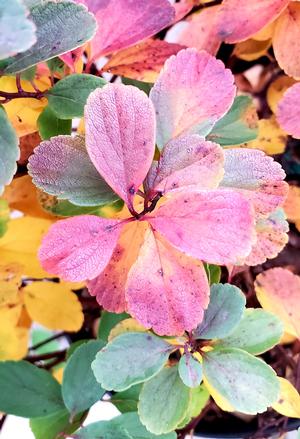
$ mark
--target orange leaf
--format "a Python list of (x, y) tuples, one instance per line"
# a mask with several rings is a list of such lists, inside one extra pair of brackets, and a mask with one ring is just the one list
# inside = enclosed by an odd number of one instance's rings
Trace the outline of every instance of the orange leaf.
[(38, 132), (33, 132), (35, 133), (28, 134), (20, 138), (20, 150), (21, 154), (19, 159), (18, 164), (22, 165), (26, 165), (29, 157), (32, 153), (34, 148), (42, 141)]
[(296, 222), (296, 223), (300, 221), (300, 187), (298, 187), (293, 185), (289, 185), (289, 190), (287, 198), (283, 207), (286, 214), (288, 220), (292, 222)]
[(34, 217), (50, 219), (54, 219), (53, 215), (47, 214), (42, 208), (38, 200), (38, 191), (33, 184), (30, 175), (26, 175), (21, 177), (14, 179), (10, 185), (6, 187), (3, 197), (8, 203), (11, 208), (18, 210), (22, 212), (27, 215)]
[(107, 64), (102, 69), (116, 75), (124, 76), (129, 78), (147, 82), (154, 82), (167, 58), (176, 53), (184, 47), (180, 45), (168, 43), (165, 41), (151, 39), (127, 49), (122, 50), (113, 55)]

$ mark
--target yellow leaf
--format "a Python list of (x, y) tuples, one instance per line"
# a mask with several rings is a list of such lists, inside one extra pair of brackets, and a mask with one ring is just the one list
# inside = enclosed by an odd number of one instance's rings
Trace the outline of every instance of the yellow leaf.
[(274, 116), (270, 117), (272, 118), (266, 119), (262, 119), (258, 121), (258, 135), (256, 139), (252, 141), (246, 143), (242, 145), (244, 147), (258, 149), (263, 151), (267, 154), (270, 155), (283, 153), (285, 149), (287, 140), (287, 135), (279, 126)]
[(253, 39), (249, 39), (237, 44), (236, 45), (233, 52), (234, 55), (239, 58), (246, 61), (251, 61), (256, 59), (262, 56), (267, 54), (268, 50), (271, 46), (272, 42), (270, 39), (260, 41)]
[(22, 306), (21, 297), (19, 297), (19, 301), (15, 302), (16, 303), (11, 303), (8, 305), (4, 305), (0, 307), (0, 319), (1, 327), (9, 326), (14, 325), (12, 326), (16, 326), (20, 318), (22, 310)]
[(52, 373), (53, 377), (61, 384), (62, 384), (64, 369), (64, 365), (62, 365), (62, 366), (55, 369)]
[(18, 296), (19, 294), (18, 288), (21, 283), (21, 266), (17, 264), (10, 264), (6, 265), (1, 265), (0, 268), (0, 307), (4, 305), (13, 304), (17, 303), (19, 300)]
[(203, 379), (203, 381), (205, 386), (217, 405), (224, 411), (231, 412), (235, 411), (235, 410), (225, 398), (217, 392), (215, 388), (210, 384), (206, 378), (205, 376)]
[(85, 125), (84, 118), (82, 118), (82, 120), (81, 118), (77, 128), (77, 134), (84, 135), (85, 135)]
[(26, 328), (16, 327), (15, 326), (6, 324), (6, 325), (1, 324), (0, 329), (0, 360), (19, 360), (26, 356), (27, 350), (28, 350), (29, 332)]
[(299, 338), (300, 336), (300, 297), (299, 293), (300, 289), (300, 277), (294, 274), (286, 268), (277, 267), (265, 271), (261, 273), (256, 277), (255, 284), (255, 289), (258, 301), (264, 309), (277, 315), (284, 325), (285, 332)]
[(265, 26), (251, 38), (260, 41), (268, 40), (268, 39), (272, 38), (274, 32), (275, 26), (275, 21), (273, 21)]
[(134, 319), (132, 318), (128, 318), (118, 323), (110, 332), (108, 339), (108, 341), (110, 341), (119, 335), (126, 332), (147, 332), (147, 330), (139, 323)]
[(29, 216), (50, 219), (54, 219), (53, 215), (47, 214), (42, 208), (38, 200), (38, 192), (31, 179), (30, 175), (26, 175), (14, 179), (11, 184), (6, 187), (3, 197), (9, 204), (12, 209), (18, 210)]
[(0, 259), (2, 264), (18, 263), (23, 266), (23, 274), (32, 277), (41, 277), (50, 276), (42, 268), (37, 257), (37, 253), (43, 236), (47, 231), (52, 223), (50, 220), (28, 217), (23, 217), (9, 221), (8, 226), (8, 230), (4, 236), (0, 240)]
[(280, 382), (280, 395), (278, 401), (272, 406), (274, 410), (283, 415), (288, 417), (295, 418), (300, 418), (300, 395), (296, 389), (287, 379), (283, 378), (278, 378)]
[[(41, 100), (30, 98), (18, 98), (12, 100), (4, 105), (7, 114), (19, 137), (32, 133), (37, 131), (37, 120), (47, 103), (47, 98), (42, 98)], [(7, 92), (17, 92), (16, 79), (12, 76), (4, 76), (0, 78), (0, 90)], [(38, 80), (35, 80), (35, 84), (39, 90), (44, 91), (50, 87), (50, 81), (47, 77), (43, 77)], [(31, 92), (35, 92), (34, 88), (29, 81), (22, 80), (21, 83), (23, 90)]]
[(276, 113), (278, 103), (287, 89), (297, 82), (292, 78), (285, 75), (282, 75), (272, 82), (267, 91), (267, 101), (269, 106), (273, 112), (274, 113)]
[(81, 305), (75, 293), (71, 291), (68, 285), (67, 286), (63, 283), (45, 282), (33, 282), (33, 283), (24, 287), (24, 300), (28, 313), (32, 320), (37, 322), (50, 329), (56, 330), (77, 331), (81, 328), (84, 318)]
[(286, 332), (285, 331), (280, 340), (280, 344), (290, 344), (294, 342), (297, 338), (297, 337)]
[(17, 326), (27, 328), (31, 328), (32, 322), (32, 321), (24, 305), (22, 308), (22, 309), (17, 325)]

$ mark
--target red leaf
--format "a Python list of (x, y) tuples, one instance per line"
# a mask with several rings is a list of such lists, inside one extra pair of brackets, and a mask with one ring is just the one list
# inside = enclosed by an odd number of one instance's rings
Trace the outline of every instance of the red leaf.
[(165, 41), (157, 40), (148, 40), (130, 48), (125, 49), (114, 54), (103, 68), (104, 71), (107, 71), (113, 74), (123, 76), (134, 79), (147, 82), (154, 82), (164, 63), (171, 55), (176, 54), (179, 50), (183, 49), (183, 46), (178, 44), (172, 44)]

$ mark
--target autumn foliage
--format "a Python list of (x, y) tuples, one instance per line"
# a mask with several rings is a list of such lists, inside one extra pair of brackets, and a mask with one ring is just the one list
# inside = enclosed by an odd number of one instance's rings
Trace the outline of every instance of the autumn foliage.
[[(299, 246), (300, 215), (299, 162), (300, 114), (300, 5), (297, 1), (281, 0), (248, 1), (170, 0), (88, 0), (66, 1), (13, 0), (0, 8), (0, 254), (0, 408), (5, 417), (11, 414), (28, 418), (35, 439), (57, 439), (61, 437), (119, 439), (182, 439), (221, 417), (230, 430), (235, 429), (236, 412), (245, 414), (253, 433), (264, 435), (267, 428), (290, 428), (289, 418), (300, 419), (300, 316), (299, 312), (300, 268), (295, 259)], [(112, 420), (82, 424), (94, 403), (109, 399), (122, 414)], [(12, 40), (10, 26), (16, 27)]]

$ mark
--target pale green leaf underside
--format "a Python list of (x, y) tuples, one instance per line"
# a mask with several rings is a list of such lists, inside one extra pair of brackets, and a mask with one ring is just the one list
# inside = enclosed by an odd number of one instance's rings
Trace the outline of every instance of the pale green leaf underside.
[(230, 335), (223, 339), (217, 340), (215, 346), (222, 347), (236, 347), (255, 355), (260, 354), (270, 349), (278, 343), (283, 333), (283, 325), (279, 319), (274, 315), (261, 309), (246, 309), (242, 319), (238, 325)]
[(234, 409), (243, 413), (256, 415), (265, 411), (279, 398), (279, 381), (273, 369), (263, 361), (242, 350), (233, 348), (226, 348), (224, 349), (216, 349), (203, 355), (203, 374), (209, 383)]
[(35, 27), (31, 20), (27, 19), (28, 12), (20, 0), (0, 0), (0, 59), (4, 59), (20, 52), (23, 52), (31, 47), (36, 42), (35, 31)]
[(223, 338), (229, 334), (239, 322), (242, 317), (244, 310), (246, 301), (244, 295), (239, 288), (228, 284), (213, 284), (211, 287), (210, 303), (204, 315), (204, 318), (200, 325), (195, 329), (194, 334), (197, 339), (204, 339)]
[(2, 193), (6, 184), (10, 183), (16, 171), (17, 167), (16, 161), (18, 160), (20, 155), (20, 151), (18, 145), (18, 139), (16, 134), (8, 119), (4, 109), (0, 106), (0, 194)]
[(120, 335), (107, 344), (97, 355), (92, 365), (92, 368), (97, 381), (107, 390), (123, 391), (134, 385), (148, 380), (160, 371), (166, 362), (170, 353), (174, 348), (162, 339), (148, 333), (133, 333), (133, 332)]
[(192, 388), (199, 386), (202, 380), (202, 367), (198, 360), (194, 358), (191, 354), (184, 354), (180, 359), (178, 369), (180, 377), (185, 385)]
[(165, 368), (158, 374), (149, 381), (145, 383), (141, 392), (138, 406), (138, 410), (141, 421), (145, 425), (147, 429), (155, 434), (168, 433), (175, 429), (185, 418), (188, 411), (191, 395), (191, 389), (184, 385), (178, 373), (178, 367), (174, 366)]
[(118, 197), (102, 178), (92, 163), (87, 153), (84, 138), (80, 136), (72, 137), (67, 135), (53, 137), (43, 143), (35, 150), (35, 154), (30, 158), (28, 170), (33, 179), (34, 184), (43, 191), (60, 199), (66, 199), (75, 205), (80, 206), (99, 206), (112, 203), (119, 199)]
[(96, 21), (93, 15), (82, 5), (67, 1), (63, 2), (51, 2), (53, 1), (34, 6), (31, 10), (30, 18), (36, 26), (36, 43), (26, 51), (4, 60), (0, 64), (0, 68), (3, 74), (16, 73), (26, 69), (40, 62), (42, 62), (81, 46), (87, 41), (92, 38), (96, 30)]

